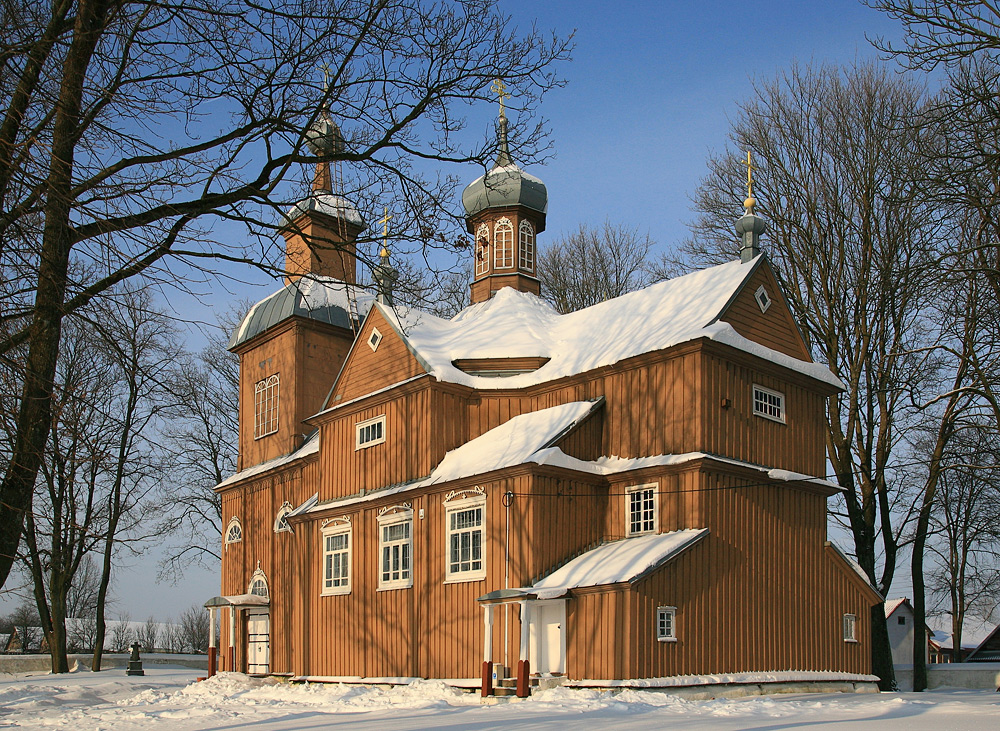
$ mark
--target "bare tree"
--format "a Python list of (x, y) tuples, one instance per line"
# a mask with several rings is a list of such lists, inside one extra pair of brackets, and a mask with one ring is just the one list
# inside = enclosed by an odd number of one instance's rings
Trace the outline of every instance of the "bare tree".
[(654, 243), (648, 234), (640, 234), (637, 228), (606, 221), (599, 230), (582, 224), (577, 231), (562, 237), (540, 251), (537, 270), (541, 283), (541, 295), (562, 313), (578, 310), (644, 287), (659, 278), (652, 272), (650, 256)]
[[(241, 0), (152, 3), (141, 0), (57, 0), (51, 3), (11, 0), (0, 8), (5, 29), (0, 42), (0, 290), (4, 297), (0, 357), (24, 347), (14, 441), (0, 483), (0, 584), (7, 579), (52, 422), (52, 400), (63, 319), (129, 277), (182, 285), (186, 274), (222, 260), (261, 265), (261, 248), (283, 221), (277, 214), (302, 190), (281, 184), (300, 163), (318, 162), (304, 144), (304, 134), (326, 107), (342, 124), (346, 144), (330, 146), (323, 159), (351, 164), (344, 190), (367, 216), (391, 199), (397, 216), (397, 238), (420, 250), (436, 240), (421, 237), (421, 228), (458, 227), (450, 179), (425, 177), (426, 161), (488, 164), (491, 142), (460, 149), (455, 133), (464, 123), (461, 105), (488, 98), (490, 81), (499, 76), (518, 91), (522, 114), (513, 131), (523, 158), (544, 152), (543, 128), (530, 122), (539, 95), (554, 84), (552, 64), (567, 55), (567, 44), (532, 31), (521, 35), (490, 0), (433, 3), (422, 0), (332, 0), (323, 3), (263, 4)], [(210, 232), (219, 221), (245, 226), (246, 234), (221, 241)], [(371, 239), (360, 241), (359, 258), (371, 265)], [(321, 62), (328, 70), (322, 82), (316, 75)]]
[(129, 647), (136, 639), (136, 634), (133, 630), (131, 624), (131, 618), (128, 613), (124, 613), (119, 616), (117, 620), (111, 623), (109, 627), (106, 641), (111, 652), (120, 653), (128, 651)]
[(20, 653), (25, 654), (38, 650), (42, 639), (42, 632), (40, 626), (40, 620), (37, 610), (30, 602), (24, 601), (19, 604), (7, 618), (7, 622), (17, 633), (20, 643)]
[[(864, 65), (844, 69), (794, 67), (771, 82), (755, 83), (755, 97), (742, 104), (731, 134), (734, 149), (709, 160), (710, 172), (697, 191), (694, 202), (700, 214), (684, 253), (688, 261), (713, 262), (732, 259), (738, 247), (732, 229), (736, 203), (746, 196), (746, 150), (753, 151), (756, 210), (770, 220), (765, 252), (776, 264), (796, 320), (814, 356), (830, 366), (846, 385), (846, 392), (828, 403), (827, 455), (845, 492), (846, 522), (853, 536), (856, 557), (874, 587), (885, 596), (893, 582), (902, 527), (914, 511), (896, 467), (901, 433), (914, 414), (907, 394), (931, 373), (917, 368), (924, 343), (924, 315), (934, 289), (935, 260), (933, 246), (943, 215), (920, 197), (913, 172), (922, 162), (921, 151), (928, 143), (914, 121), (925, 98), (919, 86), (876, 65)], [(895, 685), (883, 608), (872, 610), (874, 671), (886, 689)]]
[(209, 636), (209, 617), (203, 606), (195, 605), (182, 612), (179, 621), (183, 641), (185, 649), (191, 652), (202, 654), (207, 652)]
[(136, 636), (136, 640), (146, 652), (154, 652), (159, 645), (161, 639), (159, 625), (153, 617), (149, 617), (144, 624), (138, 631)]

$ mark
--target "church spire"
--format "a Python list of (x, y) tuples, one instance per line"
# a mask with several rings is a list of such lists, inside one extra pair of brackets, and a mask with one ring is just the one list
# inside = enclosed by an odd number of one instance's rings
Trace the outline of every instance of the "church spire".
[(499, 128), (499, 152), (494, 167), (505, 167), (513, 164), (509, 149), (508, 138), (508, 120), (505, 113), (505, 99), (510, 98), (510, 94), (506, 90), (506, 86), (501, 78), (497, 78), (491, 86), (491, 90), (498, 95), (499, 101), (499, 118), (498, 122)]
[(759, 238), (767, 229), (766, 221), (762, 218), (755, 215), (754, 211), (755, 201), (752, 191), (752, 172), (754, 168), (752, 164), (750, 151), (748, 151), (746, 160), (747, 172), (747, 197), (744, 202), (745, 214), (736, 222), (735, 229), (742, 241), (740, 252), (741, 262), (747, 262), (755, 258), (762, 253)]

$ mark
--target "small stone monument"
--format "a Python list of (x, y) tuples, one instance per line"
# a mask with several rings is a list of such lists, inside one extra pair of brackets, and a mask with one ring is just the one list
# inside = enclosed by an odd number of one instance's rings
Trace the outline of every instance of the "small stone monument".
[(141, 659), (139, 653), (140, 645), (137, 641), (131, 645), (131, 652), (127, 667), (127, 672), (125, 673), (129, 676), (144, 676), (144, 672)]

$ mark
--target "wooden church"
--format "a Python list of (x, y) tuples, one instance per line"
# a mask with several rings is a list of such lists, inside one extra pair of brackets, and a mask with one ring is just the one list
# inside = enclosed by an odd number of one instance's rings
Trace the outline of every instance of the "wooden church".
[[(511, 161), (501, 112), (499, 155), (493, 168), (466, 188), (462, 198), (475, 259), (470, 306), (450, 320), (391, 304), (391, 268), (380, 266), (377, 298), (356, 286), (352, 242), (364, 226), (359, 213), (337, 191), (327, 164), (318, 165), (312, 194), (287, 215), (287, 284), (249, 310), (229, 344), (240, 359), (238, 472), (217, 486), (224, 514), (221, 595), (207, 603), (222, 670), (370, 683), (434, 677), (492, 692), (496, 678), (516, 679), (521, 696), (534, 676), (593, 682), (793, 671), (833, 678), (870, 673), (869, 611), (883, 600), (826, 537), (827, 501), (840, 488), (825, 479), (825, 401), (843, 385), (809, 354), (758, 239), (766, 227), (749, 198), (735, 228), (743, 240), (739, 259), (655, 285), (571, 314), (559, 314), (538, 296), (536, 240), (546, 226), (547, 187)], [(341, 144), (336, 125), (325, 115), (308, 137), (316, 153)]]

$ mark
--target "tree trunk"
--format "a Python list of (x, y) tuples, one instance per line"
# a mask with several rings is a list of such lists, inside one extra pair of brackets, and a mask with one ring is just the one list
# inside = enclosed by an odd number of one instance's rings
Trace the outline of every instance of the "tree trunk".
[(880, 678), (879, 687), (881, 691), (893, 691), (897, 689), (891, 653), (891, 645), (889, 639), (884, 604), (880, 603), (872, 606), (871, 611), (871, 637), (872, 673)]

